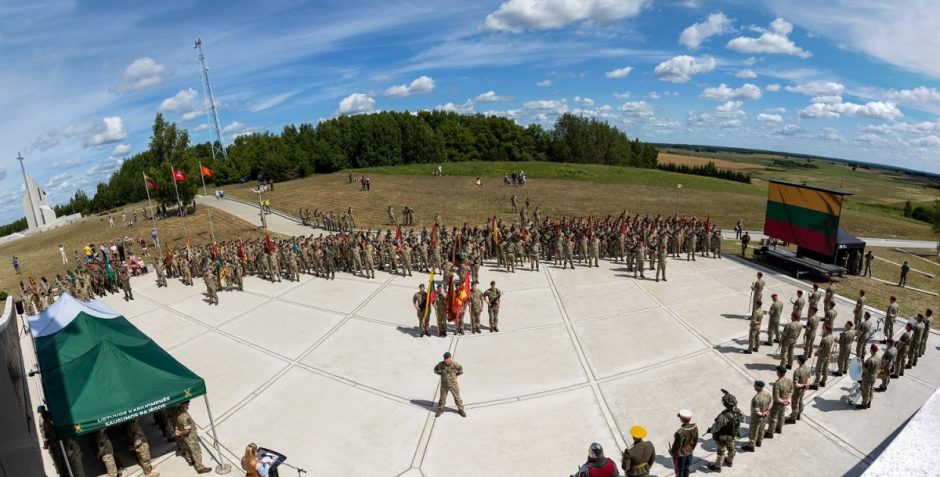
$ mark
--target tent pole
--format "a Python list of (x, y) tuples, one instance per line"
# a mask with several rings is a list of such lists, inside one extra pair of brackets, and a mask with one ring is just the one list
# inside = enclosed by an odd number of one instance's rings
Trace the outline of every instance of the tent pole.
[(71, 463), (69, 461), (67, 453), (64, 445), (60, 439), (58, 443), (62, 452), (63, 458), (70, 477), (74, 477), (74, 473), (71, 467)]
[(208, 400), (207, 394), (204, 394), (203, 396), (206, 407), (213, 439), (214, 448), (218, 457), (218, 465), (215, 471), (218, 474), (228, 474), (231, 470), (231, 465), (222, 463), (222, 455), (220, 449), (215, 426)]

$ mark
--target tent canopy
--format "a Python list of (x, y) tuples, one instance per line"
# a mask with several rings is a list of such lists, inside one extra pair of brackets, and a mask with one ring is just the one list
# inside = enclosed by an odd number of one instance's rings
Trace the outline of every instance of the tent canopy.
[(45, 398), (60, 438), (85, 434), (160, 410), (206, 393), (205, 381), (180, 363), (127, 320), (102, 302), (83, 303), (65, 293), (51, 306), (41, 314), (30, 318), (30, 326), (35, 342)]

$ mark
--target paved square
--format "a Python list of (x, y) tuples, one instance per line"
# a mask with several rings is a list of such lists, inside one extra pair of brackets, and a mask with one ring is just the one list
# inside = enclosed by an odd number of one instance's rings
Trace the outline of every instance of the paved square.
[[(246, 292), (221, 292), (218, 307), (203, 302), (203, 286), (185, 287), (171, 280), (169, 288), (155, 288), (148, 277), (135, 279), (135, 301), (125, 302), (116, 295), (105, 299), (206, 380), (224, 457), (236, 465), (249, 441), (281, 451), (311, 475), (444, 476), (513, 475), (569, 475), (584, 461), (589, 443), (598, 441), (617, 462), (632, 424), (645, 425), (658, 453), (653, 475), (672, 474), (665, 447), (678, 425), (677, 410), (690, 408), (703, 434), (721, 408), (721, 387), (733, 392), (747, 415), (754, 378), (774, 382), (773, 366), (779, 361), (775, 343), (750, 356), (742, 352), (746, 346), (749, 287), (757, 269), (728, 256), (723, 259), (669, 260), (669, 281), (634, 280), (621, 264), (602, 261), (600, 268), (565, 270), (547, 264), (538, 272), (520, 269), (514, 274), (499, 271), (490, 263), (480, 271), (481, 288), (494, 279), (503, 293), (499, 333), (490, 333), (486, 311), (482, 314), (483, 334), (449, 335), (417, 338), (417, 319), (410, 301), (419, 283), (427, 283), (427, 273), (402, 278), (378, 271), (374, 281), (339, 273), (334, 281), (304, 275), (300, 282), (271, 283), (253, 278), (246, 280)], [(804, 418), (753, 454), (740, 452), (729, 475), (750, 475), (773, 467), (777, 475), (861, 475), (895, 433), (940, 385), (936, 335), (920, 365), (892, 383), (889, 392), (875, 394), (871, 410), (859, 411), (843, 403), (851, 380), (832, 377), (827, 388), (806, 395)], [(446, 350), (466, 369), (459, 382), (469, 417), (458, 416), (451, 397), (445, 415), (434, 418), (439, 379), (431, 371)], [(787, 303), (800, 285), (766, 270), (766, 301), (774, 291)], [(163, 454), (157, 468), (165, 475), (187, 475), (179, 457)], [(715, 443), (703, 438), (695, 452), (695, 469), (714, 459)], [(838, 300), (839, 324), (850, 319), (855, 296), (851, 290), (838, 290), (851, 296)], [(191, 409), (207, 437), (206, 407), (197, 400)]]

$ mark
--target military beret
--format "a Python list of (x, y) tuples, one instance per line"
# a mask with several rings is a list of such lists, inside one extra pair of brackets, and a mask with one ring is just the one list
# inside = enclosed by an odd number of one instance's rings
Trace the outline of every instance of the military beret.
[(754, 382), (754, 386), (761, 388), (765, 387), (765, 382), (761, 380), (757, 380)]
[(778, 365), (775, 370), (779, 373), (786, 373), (787, 369), (786, 367), (782, 365)]
[(494, 280), (490, 282), (490, 285), (495, 285), (496, 281), (495, 283), (495, 280)]
[(887, 337), (886, 343), (889, 345), (891, 345), (895, 343), (895, 341), (893, 337), (889, 337), (888, 339)]
[(873, 352), (877, 352), (879, 349), (877, 345), (876, 344), (872, 344), (870, 347), (871, 351)]
[(850, 328), (854, 326), (853, 322), (851, 321), (847, 321), (845, 325), (846, 328)]
[(871, 316), (870, 312), (866, 311), (864, 314), (865, 317), (869, 317)]
[(807, 358), (805, 355), (799, 355), (795, 358), (801, 363), (802, 363), (806, 362)]
[(774, 297), (777, 297), (778, 295), (775, 293), (770, 296)]
[(446, 352), (443, 354), (443, 358), (445, 359), (453, 357), (452, 356), (450, 352)]

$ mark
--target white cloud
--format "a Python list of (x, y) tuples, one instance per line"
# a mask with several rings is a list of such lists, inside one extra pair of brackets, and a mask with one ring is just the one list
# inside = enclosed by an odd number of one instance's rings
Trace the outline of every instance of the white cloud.
[(843, 101), (842, 97), (838, 95), (823, 95), (819, 96), (816, 96), (811, 99), (810, 103), (817, 103), (832, 104), (844, 102)]
[(735, 129), (741, 127), (742, 123), (741, 121), (737, 119), (732, 119), (734, 120), (729, 120), (721, 122), (719, 126), (726, 129)]
[(661, 98), (660, 94), (654, 91), (651, 92), (647, 94), (648, 97), (655, 100)]
[[(258, 112), (266, 110), (276, 106), (299, 93), (299, 91), (291, 91), (276, 95), (255, 103), (248, 107), (249, 112)], [(186, 114), (182, 118), (187, 119)], [(194, 112), (198, 115), (198, 111)]]
[(579, 103), (589, 108), (594, 106), (594, 100), (591, 98), (586, 97), (582, 98), (582, 97), (577, 96), (574, 98), (574, 102)]
[(101, 124), (91, 136), (86, 138), (85, 143), (86, 146), (96, 146), (113, 143), (120, 141), (127, 138), (128, 134), (125, 129), (122, 118), (116, 117), (107, 117), (103, 119), (103, 128)]
[(509, 0), (500, 5), (498, 10), (488, 15), (483, 25), (487, 30), (520, 32), (526, 29), (535, 30), (558, 29), (573, 23), (588, 20), (600, 23), (609, 23), (636, 15), (648, 4), (650, 0)]
[(726, 33), (732, 31), (731, 26), (732, 21), (722, 13), (718, 12), (710, 15), (705, 22), (700, 23), (696, 23), (686, 28), (681, 34), (678, 42), (690, 49), (695, 50), (709, 37)]
[(736, 89), (731, 88), (723, 83), (716, 87), (708, 87), (698, 96), (705, 99), (725, 101), (734, 99), (735, 100), (739, 99), (752, 100), (760, 99), (762, 95), (760, 88), (753, 84), (747, 83)]
[(940, 133), (940, 118), (936, 121), (926, 121), (918, 123), (914, 123), (900, 122), (892, 124), (873, 125), (865, 126), (862, 131), (868, 132), (891, 133), (929, 134), (930, 133)]
[(152, 59), (148, 57), (140, 57), (126, 67), (124, 74), (120, 83), (113, 88), (114, 93), (122, 93), (138, 91), (148, 89), (160, 85), (164, 78), (166, 67), (157, 63)]
[(806, 59), (813, 55), (797, 46), (787, 37), (792, 31), (794, 25), (778, 17), (771, 24), (769, 30), (758, 29), (762, 34), (757, 38), (741, 36), (731, 40), (726, 44), (727, 48), (743, 53), (755, 54), (759, 53), (791, 55)]
[(385, 90), (385, 95), (393, 97), (406, 97), (418, 94), (426, 94), (432, 92), (435, 88), (435, 84), (433, 79), (427, 76), (422, 75), (414, 80), (408, 85), (399, 85), (390, 87)]
[(501, 102), (510, 101), (514, 98), (506, 96), (501, 96), (497, 95), (494, 91), (490, 90), (477, 96), (473, 101), (474, 103), (497, 102)]
[(339, 104), (339, 112), (342, 114), (355, 114), (369, 112), (375, 109), (375, 100), (369, 95), (361, 93), (353, 93), (341, 100)]
[(757, 78), (758, 76), (753, 70), (749, 69), (745, 69), (740, 71), (735, 74), (736, 77), (741, 78), (745, 78), (750, 79)]
[(790, 123), (781, 128), (774, 131), (774, 133), (778, 135), (788, 136), (792, 136), (799, 135), (807, 130), (795, 124)]
[(829, 95), (830, 96), (841, 96), (845, 88), (842, 84), (835, 82), (824, 82), (819, 81), (793, 86), (786, 86), (784, 89), (789, 92), (793, 92), (800, 93), (811, 96)]
[(655, 67), (654, 74), (662, 81), (667, 81), (675, 83), (683, 83), (689, 81), (694, 74), (705, 73), (715, 70), (716, 62), (714, 58), (697, 59), (687, 55), (680, 55), (661, 63)]
[(866, 135), (857, 136), (855, 139), (856, 142), (860, 142), (865, 143), (872, 145), (878, 144), (882, 142), (883, 140), (881, 137), (874, 134), (864, 134)]
[(449, 102), (443, 105), (439, 105), (434, 108), (436, 110), (466, 114), (473, 113), (475, 108), (473, 101), (469, 100), (462, 104), (458, 105), (452, 102)]
[(550, 87), (552, 85), (552, 81), (547, 79), (543, 80), (536, 83), (536, 86), (542, 88)]
[(204, 123), (197, 126), (194, 129), (195, 132), (199, 132), (204, 131), (209, 129), (209, 125)]
[(605, 74), (605, 77), (609, 79), (621, 79), (626, 77), (632, 72), (633, 68), (629, 66), (621, 68), (610, 71)]
[(787, 111), (787, 109), (782, 107), (778, 107), (776, 108), (771, 108), (766, 110), (767, 112), (774, 113), (786, 113)]
[(618, 99), (629, 99), (631, 96), (631, 92), (627, 91), (623, 92), (615, 92), (614, 91), (613, 96)]
[(756, 120), (762, 122), (767, 122), (780, 123), (783, 121), (783, 117), (778, 114), (769, 114), (761, 113), (756, 116)]
[(838, 142), (844, 142), (844, 139), (838, 130), (829, 127), (823, 129), (815, 136), (819, 139)]
[(202, 111), (196, 110), (192, 111), (190, 111), (185, 113), (181, 116), (181, 120), (184, 121), (189, 121), (194, 119), (202, 114)]
[(654, 113), (653, 107), (644, 101), (639, 101), (637, 102), (629, 102), (625, 103), (619, 108), (621, 112), (628, 116), (643, 117), (652, 117)]
[(915, 146), (922, 147), (936, 147), (940, 146), (940, 137), (933, 135), (929, 135), (931, 136), (922, 137), (911, 141), (910, 143)]
[(179, 113), (192, 111), (198, 107), (196, 100), (198, 93), (191, 88), (180, 91), (175, 95), (162, 101), (157, 111), (165, 113), (170, 112), (175, 113)]
[(743, 101), (727, 101), (716, 108), (716, 110), (721, 113), (733, 113), (740, 112), (740, 110), (743, 105)]
[(68, 159), (70, 160), (58, 161), (54, 161), (46, 167), (53, 170), (57, 169), (69, 169), (77, 167), (82, 165), (82, 161), (78, 159)]
[(841, 116), (862, 117), (877, 119), (893, 120), (903, 116), (894, 103), (888, 102), (874, 101), (876, 102), (869, 102), (863, 105), (849, 102), (839, 103), (814, 103), (798, 112), (800, 117), (817, 118), (837, 118)]
[(837, 1), (801, 0), (777, 0), (767, 3), (775, 13), (790, 18), (802, 27), (827, 37), (842, 48), (858, 51), (889, 64), (920, 73), (924, 73), (940, 79), (940, 63), (936, 60), (940, 45), (940, 37), (937, 33), (940, 20), (936, 0), (889, 1), (881, 0), (847, 0)]
[(883, 94), (884, 99), (894, 101), (909, 103), (918, 103), (934, 101), (940, 101), (940, 92), (935, 88), (929, 88), (921, 86), (913, 89), (896, 90), (892, 89), (887, 91)]
[(232, 134), (244, 132), (248, 127), (247, 125), (238, 121), (234, 121), (228, 125), (223, 127), (221, 133), (224, 134)]
[(115, 146), (115, 147), (111, 155), (115, 157), (119, 156), (124, 155), (131, 151), (132, 147), (128, 144), (119, 144)]
[(522, 110), (529, 112), (551, 112), (561, 114), (568, 111), (568, 107), (565, 100), (535, 100), (527, 102), (522, 105)]
[(773, 83), (765, 86), (765, 90), (768, 92), (779, 92), (781, 88), (780, 84)]
[(5, 179), (7, 172), (7, 167), (4, 165), (0, 164), (0, 180), (1, 180)]

